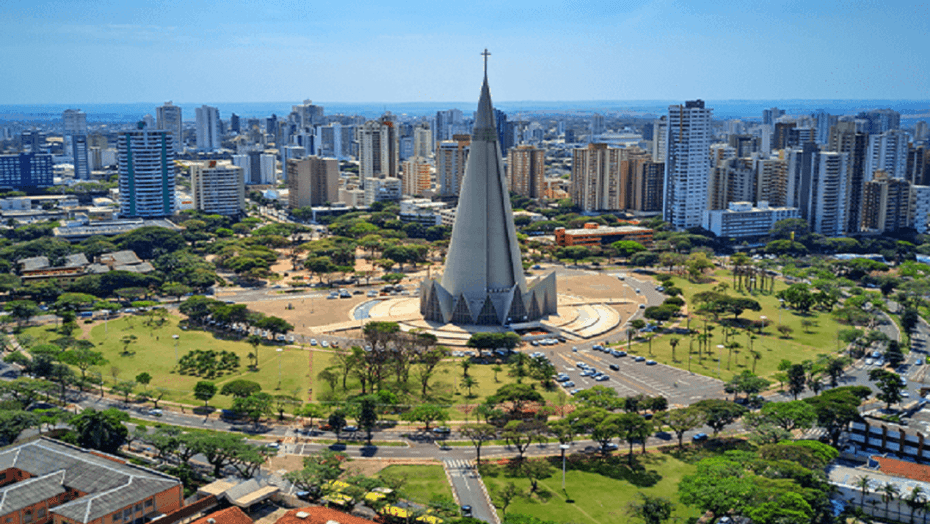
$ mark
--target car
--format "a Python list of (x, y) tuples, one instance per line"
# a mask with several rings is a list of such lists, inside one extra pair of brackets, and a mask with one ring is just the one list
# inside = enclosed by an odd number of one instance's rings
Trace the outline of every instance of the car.
[(574, 396), (575, 395), (582, 390), (580, 389), (573, 389), (569, 391), (569, 394)]
[(647, 360), (646, 363), (646, 365), (652, 366), (657, 364), (657, 362), (653, 360)]
[(569, 377), (565, 375), (559, 375), (561, 376), (557, 376), (555, 380), (558, 382), (566, 382), (570, 381), (570, 377)]
[(305, 500), (309, 500), (311, 496), (311, 492), (309, 491), (299, 491), (294, 494), (300, 499)]
[(473, 516), (472, 507), (469, 505), (463, 505), (460, 509), (461, 515), (464, 517), (471, 517)]
[(542, 269), (542, 266), (538, 264), (532, 266), (532, 269), (537, 270)]
[(575, 346), (573, 346), (572, 349), (573, 352), (577, 352), (578, 350), (579, 349)]
[(636, 288), (635, 291), (636, 294), (640, 294), (641, 292), (642, 291), (638, 288)]
[(919, 359), (915, 361), (915, 365), (919, 366), (923, 364), (923, 360), (921, 359)]
[(641, 303), (642, 304), (639, 304), (638, 308), (641, 309), (646, 309), (646, 305)]
[(623, 281), (626, 279), (625, 275), (621, 274), (617, 276), (618, 280)]
[(339, 342), (337, 341), (332, 341), (330, 345), (334, 348), (339, 348)]
[(657, 292), (662, 292), (666, 289), (662, 286), (659, 286), (655, 288)]
[(568, 381), (563, 383), (562, 386), (567, 389), (567, 388), (571, 388), (575, 387), (576, 384), (572, 381), (570, 380)]
[(616, 357), (626, 357), (628, 352), (620, 350), (622, 351), (618, 351)]
[(576, 367), (581, 368), (583, 369), (587, 367), (587, 364), (579, 361), (580, 362), (576, 362)]
[(908, 391), (902, 391), (901, 394), (902, 397), (905, 398), (909, 398), (910, 396)]
[(595, 373), (588, 369), (584, 369), (580, 374), (581, 377), (585, 377), (595, 375), (593, 374)]
[(610, 378), (608, 375), (602, 374), (595, 378), (596, 381), (606, 381), (610, 379)]
[(878, 351), (874, 351), (872, 354), (872, 358), (876, 359), (881, 358), (882, 354)]
[(605, 348), (603, 346), (599, 344), (596, 344), (592, 346), (592, 349), (600, 351), (601, 351)]
[(900, 381), (902, 385), (906, 386), (907, 385), (907, 381), (904, 377), (900, 377)]
[(864, 364), (867, 365), (872, 365), (874, 364), (874, 360), (871, 358), (867, 358), (864, 360)]
[(616, 364), (610, 364), (609, 367), (610, 369), (615, 371), (619, 371), (620, 367)]
[(163, 411), (160, 409), (151, 409), (148, 411), (148, 415), (153, 416), (160, 417), (163, 415)]
[(708, 435), (705, 433), (696, 433), (691, 439), (695, 442), (700, 442), (705, 441), (708, 439)]
[(618, 445), (616, 443), (610, 442), (605, 444), (601, 447), (602, 451), (615, 451), (618, 449)]
[(310, 345), (312, 346), (316, 346), (318, 343), (316, 339), (314, 338), (313, 337), (310, 341)]
[(325, 340), (324, 339), (321, 343), (321, 346), (325, 348), (328, 347), (329, 347), (329, 342)]
[(276, 341), (282, 342), (286, 341), (286, 336), (282, 334), (279, 334), (275, 336)]
[(326, 297), (328, 300), (331, 299), (336, 299), (339, 297), (336, 295), (331, 294)]
[(642, 362), (646, 361), (646, 358), (641, 356), (634, 356), (633, 359), (636, 362)]
[(343, 429), (343, 431), (348, 432), (354, 432), (358, 431), (358, 428), (359, 427), (350, 425), (351, 426), (345, 426)]
[(441, 426), (439, 427), (433, 428), (432, 432), (435, 434), (440, 435), (448, 435), (451, 433), (451, 429), (449, 427), (445, 426)]
[(274, 449), (278, 449), (280, 448), (280, 444), (278, 443), (270, 443), (266, 445), (267, 448)]
[(378, 295), (377, 291), (371, 290), (367, 292), (367, 297), (374, 297), (378, 296)]

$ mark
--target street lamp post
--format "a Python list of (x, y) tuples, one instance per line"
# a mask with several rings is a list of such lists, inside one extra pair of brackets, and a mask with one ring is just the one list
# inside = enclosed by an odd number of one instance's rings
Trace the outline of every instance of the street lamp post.
[(761, 335), (765, 328), (765, 322), (767, 318), (767, 317), (763, 315), (759, 317), (762, 322), (762, 323), (759, 334), (760, 333)]
[(719, 344), (716, 346), (718, 350), (717, 358), (718, 364), (718, 373), (717, 371), (718, 379), (720, 376), (720, 372), (721, 372), (720, 368), (721, 356), (722, 350), (724, 349), (724, 345)]
[(781, 318), (782, 310), (784, 307), (784, 301), (783, 299), (779, 299), (779, 318), (778, 323), (781, 324)]
[(179, 335), (175, 334), (174, 333), (173, 338), (175, 342), (175, 351), (176, 363), (178, 362), (179, 358), (178, 353)]
[(562, 469), (563, 471), (562, 486), (564, 492), (566, 485), (566, 479), (565, 481), (566, 473), (566, 461), (565, 452), (571, 447), (567, 444), (560, 444), (560, 448), (562, 456)]

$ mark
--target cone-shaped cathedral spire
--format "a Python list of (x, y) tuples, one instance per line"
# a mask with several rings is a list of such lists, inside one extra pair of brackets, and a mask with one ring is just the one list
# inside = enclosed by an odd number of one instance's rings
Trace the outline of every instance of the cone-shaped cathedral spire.
[[(487, 76), (487, 50), (485, 50), (485, 73), (474, 126), (471, 143), (441, 286), (443, 294), (434, 289), (439, 283), (430, 281), (424, 282), (421, 292), (422, 310), (427, 319), (460, 323), (465, 310), (472, 312), (472, 323), (491, 324), (508, 324), (537, 319), (508, 317), (507, 312), (531, 310), (527, 306), (534, 298), (537, 304), (553, 304), (547, 311), (539, 311), (536, 316), (555, 313), (555, 278), (551, 274), (529, 290), (524, 276), (511, 207)], [(441, 296), (455, 302), (439, 306), (434, 298)], [(457, 312), (454, 320), (442, 311)], [(489, 322), (491, 316), (497, 317), (497, 322)]]

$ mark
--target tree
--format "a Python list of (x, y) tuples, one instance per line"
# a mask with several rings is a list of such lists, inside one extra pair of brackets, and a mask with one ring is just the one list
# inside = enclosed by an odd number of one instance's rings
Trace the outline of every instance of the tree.
[(92, 408), (87, 408), (78, 415), (71, 419), (70, 424), (75, 430), (77, 443), (82, 447), (95, 449), (107, 453), (115, 454), (126, 441), (129, 432), (124, 423), (129, 420), (129, 415), (123, 411), (113, 408), (102, 411), (98, 411)]
[(692, 429), (699, 427), (705, 423), (706, 417), (706, 413), (702, 410), (697, 408), (688, 407), (671, 410), (664, 417), (665, 424), (674, 432), (678, 439), (679, 444), (679, 448), (683, 448), (683, 437), (684, 433)]
[(774, 424), (789, 432), (798, 429), (807, 429), (811, 428), (818, 418), (813, 407), (809, 403), (802, 401), (797, 400), (786, 402), (774, 402), (766, 403), (762, 408), (760, 413)]
[(498, 389), (496, 393), (487, 399), (492, 404), (510, 403), (510, 413), (512, 417), (521, 412), (526, 403), (531, 402), (543, 402), (543, 396), (531, 386), (526, 384), (507, 384)]
[(678, 362), (677, 358), (676, 357), (676, 348), (679, 343), (680, 343), (680, 339), (678, 338), (673, 337), (668, 340), (670, 346), (672, 350), (672, 354), (673, 362)]
[(83, 392), (83, 386), (86, 381), (86, 372), (90, 367), (99, 366), (103, 366), (109, 362), (104, 358), (101, 352), (94, 351), (82, 345), (61, 354), (61, 361), (67, 364), (77, 367), (81, 372), (81, 388)]
[(242, 379), (238, 379), (224, 384), (220, 392), (221, 395), (228, 396), (230, 395), (237, 398), (245, 398), (261, 391), (262, 390), (261, 385), (256, 382)]
[(508, 350), (512, 350), (521, 344), (522, 340), (520, 336), (513, 332), (505, 332), (501, 333), (489, 332), (479, 332), (472, 335), (466, 343), (467, 347), (475, 348), (481, 350), (491, 350), (500, 348)]
[(741, 417), (747, 410), (741, 405), (723, 400), (717, 399), (704, 399), (691, 406), (704, 411), (706, 418), (706, 424), (712, 428), (715, 436), (725, 427), (731, 424)]
[(285, 479), (294, 484), (298, 489), (315, 493), (320, 493), (321, 487), (339, 478), (344, 470), (344, 464), (349, 461), (346, 455), (328, 450), (323, 450), (322, 452), (303, 458), (303, 469), (290, 472), (285, 474)]
[(435, 421), (444, 421), (448, 420), (449, 416), (448, 410), (438, 405), (430, 404), (421, 404), (402, 414), (401, 416), (402, 420), (413, 422), (422, 422), (425, 426), (425, 430), (429, 431), (431, 423)]
[(376, 397), (372, 394), (359, 399), (359, 410), (358, 421), (359, 425), (366, 433), (366, 440), (370, 446), (372, 437), (372, 431), (378, 420), (376, 409)]
[(880, 491), (882, 500), (885, 504), (886, 519), (889, 519), (889, 504), (893, 501), (900, 495), (900, 491), (896, 484), (891, 482), (887, 482), (881, 487)]
[(511, 420), (505, 426), (502, 433), (503, 439), (511, 446), (517, 449), (519, 455), (519, 459), (523, 460), (525, 452), (533, 442), (541, 441), (548, 430), (547, 426), (544, 422), (535, 420)]
[(611, 246), (620, 258), (629, 258), (640, 252), (646, 251), (646, 247), (640, 243), (633, 241), (626, 241), (623, 240), (612, 243)]
[(300, 400), (294, 395), (286, 394), (278, 394), (274, 396), (274, 408), (278, 413), (278, 421), (284, 421), (284, 413), (288, 406), (291, 406), (300, 404)]
[(790, 338), (793, 332), (793, 328), (788, 325), (784, 324), (779, 324), (776, 329), (781, 334), (782, 338)]
[(890, 409), (891, 404), (899, 403), (903, 398), (902, 393), (905, 387), (899, 374), (880, 368), (876, 368), (869, 371), (869, 379), (874, 382), (880, 391), (876, 396), (880, 400), (886, 403), (886, 409)]
[(645, 453), (646, 440), (653, 431), (652, 423), (639, 414), (633, 413), (625, 413), (618, 416), (618, 437), (622, 440), (626, 441), (629, 445), (628, 461), (632, 466), (633, 454), (633, 446), (635, 442), (640, 442)]
[(121, 339), (121, 343), (123, 344), (123, 348), (122, 355), (125, 356), (133, 355), (135, 351), (130, 351), (128, 348), (138, 340), (138, 336), (131, 334), (126, 334)]
[(327, 421), (328, 424), (336, 434), (338, 440), (340, 434), (342, 430), (346, 425), (346, 419), (345, 412), (341, 409), (337, 409), (330, 414)]
[(142, 386), (146, 386), (152, 381), (152, 377), (149, 373), (145, 372), (140, 372), (135, 378), (135, 382), (144, 385)]
[(906, 358), (902, 352), (900, 343), (896, 340), (890, 340), (888, 343), (884, 356), (885, 360), (893, 367), (896, 367), (906, 360)]
[(551, 476), (554, 471), (554, 469), (548, 460), (544, 458), (537, 460), (525, 460), (519, 461), (519, 471), (521, 475), (529, 480), (531, 484), (530, 493), (535, 493), (538, 488), (538, 481), (544, 478)]
[(831, 438), (831, 443), (836, 447), (842, 433), (850, 423), (860, 418), (858, 409), (861, 402), (871, 394), (871, 389), (865, 386), (845, 386), (826, 391), (815, 397), (803, 399), (813, 407), (817, 416), (817, 424), (827, 430)]
[(213, 382), (207, 381), (198, 381), (194, 388), (194, 397), (205, 402), (204, 406), (207, 407), (209, 401), (217, 394), (217, 387)]
[(234, 397), (232, 409), (237, 413), (248, 417), (257, 426), (262, 417), (272, 414), (273, 398), (270, 394), (262, 392), (257, 392), (245, 397)]
[(19, 436), (23, 431), (31, 427), (39, 427), (41, 430), (41, 419), (37, 413), (21, 410), (0, 410), (0, 444), (5, 445), (12, 444)]
[(919, 313), (917, 309), (912, 307), (906, 307), (901, 315), (901, 321), (902, 327), (909, 337), (914, 333), (919, 322)]
[(643, 520), (647, 524), (661, 524), (670, 518), (675, 505), (669, 499), (662, 497), (655, 497), (639, 492), (639, 500), (628, 503), (627, 510), (628, 514)]
[(10, 313), (10, 316), (14, 318), (20, 326), (25, 323), (28, 323), (31, 318), (40, 314), (42, 312), (34, 302), (27, 300), (14, 300), (7, 303), (4, 309)]
[(495, 496), (496, 494), (494, 505), (501, 510), (502, 514), (506, 515), (506, 510), (514, 499), (519, 495), (519, 490), (513, 482), (507, 482), (503, 487), (496, 491)]
[(486, 442), (494, 439), (497, 434), (497, 428), (489, 424), (472, 424), (460, 427), (460, 433), (471, 441), (476, 450), (476, 464), (480, 467), (481, 453), (481, 447)]
[(793, 396), (796, 401), (798, 397), (804, 391), (807, 377), (805, 367), (801, 364), (792, 364), (787, 370), (788, 386), (788, 390)]
[(124, 395), (124, 401), (128, 404), (130, 395), (134, 392), (136, 385), (136, 381), (120, 381), (112, 387), (112, 390), (116, 392)]
[(788, 303), (791, 308), (805, 313), (809, 311), (815, 302), (814, 294), (810, 290), (808, 285), (799, 283), (790, 286), (786, 289), (779, 292), (776, 296)]

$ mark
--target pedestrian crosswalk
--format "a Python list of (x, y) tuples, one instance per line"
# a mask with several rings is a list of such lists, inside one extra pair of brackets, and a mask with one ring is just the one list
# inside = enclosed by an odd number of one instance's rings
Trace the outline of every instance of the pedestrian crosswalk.
[(471, 469), (474, 467), (470, 460), (456, 459), (448, 459), (443, 461), (444, 465), (447, 469)]

